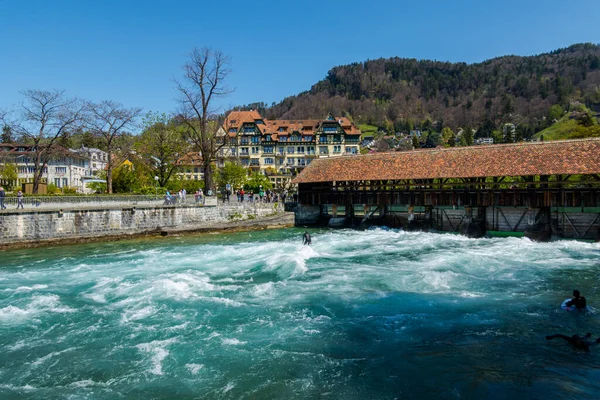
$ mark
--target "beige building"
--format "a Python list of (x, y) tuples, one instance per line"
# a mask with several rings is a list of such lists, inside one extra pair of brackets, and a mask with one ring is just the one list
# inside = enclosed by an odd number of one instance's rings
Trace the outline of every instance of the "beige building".
[(250, 111), (233, 111), (229, 113), (219, 133), (225, 142), (219, 153), (218, 166), (224, 165), (225, 161), (235, 159), (243, 166), (266, 174), (276, 187), (285, 184), (291, 176), (307, 166), (314, 158), (346, 156), (359, 154), (360, 131), (347, 117), (335, 117), (330, 114), (324, 120), (266, 120), (255, 110)]

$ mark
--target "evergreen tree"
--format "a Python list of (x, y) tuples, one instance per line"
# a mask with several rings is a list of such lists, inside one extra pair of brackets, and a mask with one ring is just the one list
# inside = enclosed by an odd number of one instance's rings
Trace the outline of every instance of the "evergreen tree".
[(4, 125), (2, 131), (1, 138), (1, 142), (4, 143), (11, 143), (14, 141), (11, 128), (7, 125)]

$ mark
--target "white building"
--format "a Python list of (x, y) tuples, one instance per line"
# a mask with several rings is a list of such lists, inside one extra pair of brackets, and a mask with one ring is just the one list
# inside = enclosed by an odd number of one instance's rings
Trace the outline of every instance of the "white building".
[(92, 148), (86, 147), (82, 145), (82, 147), (78, 149), (69, 149), (73, 152), (85, 157), (89, 159), (90, 170), (90, 174), (97, 177), (100, 172), (106, 170), (108, 162), (108, 153), (102, 150), (96, 148)]
[[(53, 155), (43, 170), (42, 181), (49, 184), (53, 184), (59, 188), (74, 188), (80, 193), (88, 193), (92, 191), (85, 186), (86, 177), (90, 178), (90, 164), (88, 158), (72, 151), (58, 146), (56, 146)], [(32, 149), (32, 145), (12, 144), (1, 143), (0, 146), (0, 165), (13, 164), (17, 167), (18, 178), (16, 184), (17, 186), (23, 183), (33, 182), (35, 169), (33, 160), (36, 153)]]

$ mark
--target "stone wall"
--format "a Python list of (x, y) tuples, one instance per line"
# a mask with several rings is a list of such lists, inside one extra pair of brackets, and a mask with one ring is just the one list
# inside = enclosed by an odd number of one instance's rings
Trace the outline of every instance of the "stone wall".
[(84, 209), (71, 209), (3, 211), (0, 214), (0, 246), (14, 243), (75, 238), (79, 239), (96, 237), (135, 234), (153, 231), (201, 228), (219, 224), (223, 225), (242, 220), (251, 220), (284, 212), (281, 205), (258, 203), (233, 203), (214, 207), (184, 206), (147, 206), (139, 205), (135, 207), (88, 207)]

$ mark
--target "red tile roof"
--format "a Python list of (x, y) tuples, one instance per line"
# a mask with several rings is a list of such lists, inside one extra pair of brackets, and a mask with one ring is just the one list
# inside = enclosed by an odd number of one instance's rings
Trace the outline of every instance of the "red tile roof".
[[(335, 117), (335, 120), (317, 120), (313, 119), (299, 120), (264, 120), (258, 111), (253, 110), (249, 111), (231, 111), (226, 118), (223, 124), (223, 128), (229, 137), (236, 137), (238, 131), (244, 123), (252, 123), (258, 120), (263, 120), (264, 124), (258, 125), (262, 134), (268, 134), (284, 136), (297, 131), (302, 135), (314, 135), (323, 122), (336, 122), (340, 124), (346, 135), (360, 135), (361, 131), (346, 117)], [(284, 132), (279, 132), (279, 128), (284, 128)], [(236, 132), (229, 132), (233, 128)]]
[(584, 139), (582, 140), (556, 141), (451, 148), (370, 154), (357, 156), (323, 158), (312, 161), (292, 182), (296, 183), (371, 180), (387, 180), (491, 177), (564, 174), (600, 174), (600, 139)]

